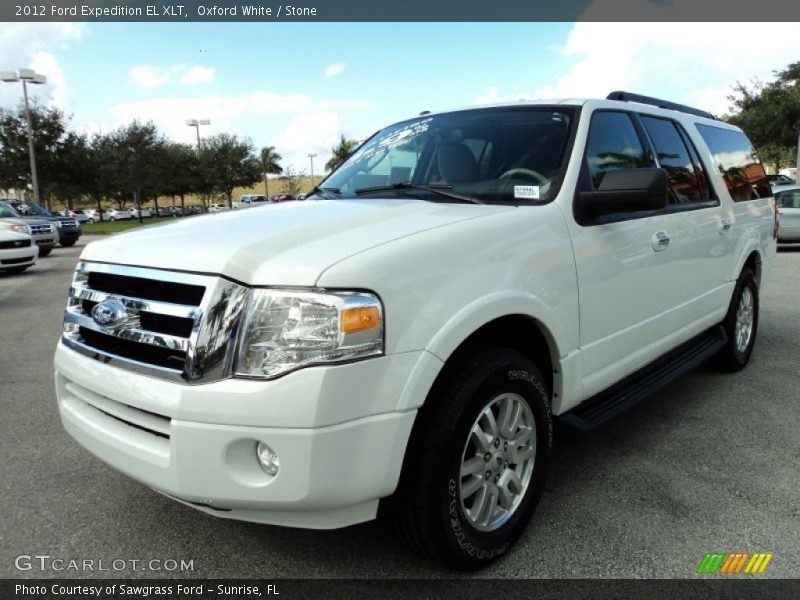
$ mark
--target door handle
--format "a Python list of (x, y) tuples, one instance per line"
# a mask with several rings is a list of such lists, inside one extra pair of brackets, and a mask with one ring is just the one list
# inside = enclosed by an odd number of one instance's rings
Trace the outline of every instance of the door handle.
[(724, 218), (720, 220), (719, 225), (718, 224), (720, 234), (722, 234), (728, 232), (731, 228), (731, 222), (726, 218)]
[(652, 246), (654, 251), (658, 252), (666, 249), (670, 242), (670, 238), (668, 234), (664, 231), (659, 231), (654, 233), (651, 239)]

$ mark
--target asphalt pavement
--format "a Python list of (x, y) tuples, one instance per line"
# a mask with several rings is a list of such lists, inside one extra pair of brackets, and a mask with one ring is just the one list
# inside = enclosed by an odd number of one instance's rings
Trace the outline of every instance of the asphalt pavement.
[[(800, 309), (800, 251), (781, 251), (762, 292), (760, 329), (751, 364), (741, 373), (726, 375), (702, 368), (675, 382), (613, 423), (584, 437), (557, 441), (549, 479), (538, 509), (526, 533), (508, 555), (476, 577), (533, 578), (692, 578), (706, 552), (772, 552), (775, 556), (762, 577), (796, 578), (800, 572)], [(23, 275), (0, 275), (0, 446), (3, 456), (0, 483), (0, 577), (244, 577), (421, 578), (457, 576), (424, 561), (396, 542), (386, 525), (374, 522), (334, 531), (312, 531), (251, 524), (212, 517), (175, 502), (118, 473), (80, 447), (61, 427), (54, 398), (52, 356), (59, 336), (67, 288), (85, 237), (76, 248), (59, 248)], [(69, 569), (69, 560), (93, 560), (93, 571)], [(192, 561), (193, 570), (167, 570), (171, 561)], [(64, 559), (61, 572), (39, 568), (53, 559)], [(127, 561), (123, 570), (106, 571), (114, 560)], [(153, 561), (161, 570), (143, 570), (138, 561)], [(51, 559), (17, 559), (29, 555), (48, 555)]]

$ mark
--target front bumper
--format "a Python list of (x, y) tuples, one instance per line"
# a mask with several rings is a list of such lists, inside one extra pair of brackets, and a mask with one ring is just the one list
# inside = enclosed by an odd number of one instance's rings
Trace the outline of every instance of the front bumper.
[[(374, 518), (379, 499), (392, 493), (396, 486), (416, 410), (386, 410), (400, 405), (406, 382), (420, 371), (420, 362), (439, 361), (423, 351), (343, 365), (303, 369), (272, 381), (225, 380), (205, 385), (189, 386), (158, 380), (117, 369), (81, 355), (59, 344), (56, 354), (56, 388), (61, 419), (68, 432), (87, 449), (112, 466), (164, 494), (218, 516), (274, 524), (313, 528), (342, 527)], [(274, 449), (280, 459), (280, 470), (274, 478), (264, 474), (256, 460), (255, 446), (261, 440)]]
[(15, 249), (10, 249), (0, 250), (0, 270), (17, 267), (28, 266), (35, 264), (38, 256), (38, 248), (35, 244), (28, 247)]
[(60, 228), (58, 231), (58, 240), (60, 244), (66, 242), (68, 243), (76, 241), (80, 238), (82, 234), (82, 230), (79, 228)]

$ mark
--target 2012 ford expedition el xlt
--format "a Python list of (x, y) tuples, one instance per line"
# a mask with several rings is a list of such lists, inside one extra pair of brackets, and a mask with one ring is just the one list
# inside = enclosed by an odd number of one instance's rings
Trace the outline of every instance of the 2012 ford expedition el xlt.
[(769, 183), (748, 139), (740, 130), (696, 109), (617, 91), (607, 99), (520, 103), (423, 115), (387, 127), (371, 136), (303, 202), (264, 206), (119, 235), (86, 246), (74, 275), (55, 361), (58, 406), (65, 427), (85, 448), (122, 472), (183, 503), (220, 517), (299, 527), (335, 528), (369, 520), (384, 512), (413, 548), (458, 570), (479, 568), (506, 552), (526, 527), (543, 488), (556, 418), (584, 431), (599, 425), (680, 374), (710, 359), (724, 370), (741, 370), (749, 361), (758, 329), (759, 291), (775, 255), (777, 220)]

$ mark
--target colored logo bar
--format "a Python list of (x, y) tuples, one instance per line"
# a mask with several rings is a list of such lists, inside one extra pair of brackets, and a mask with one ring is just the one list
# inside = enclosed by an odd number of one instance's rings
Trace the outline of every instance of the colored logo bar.
[(764, 572), (771, 561), (774, 555), (773, 553), (706, 553), (703, 559), (697, 568), (696, 573), (701, 574), (760, 574)]

